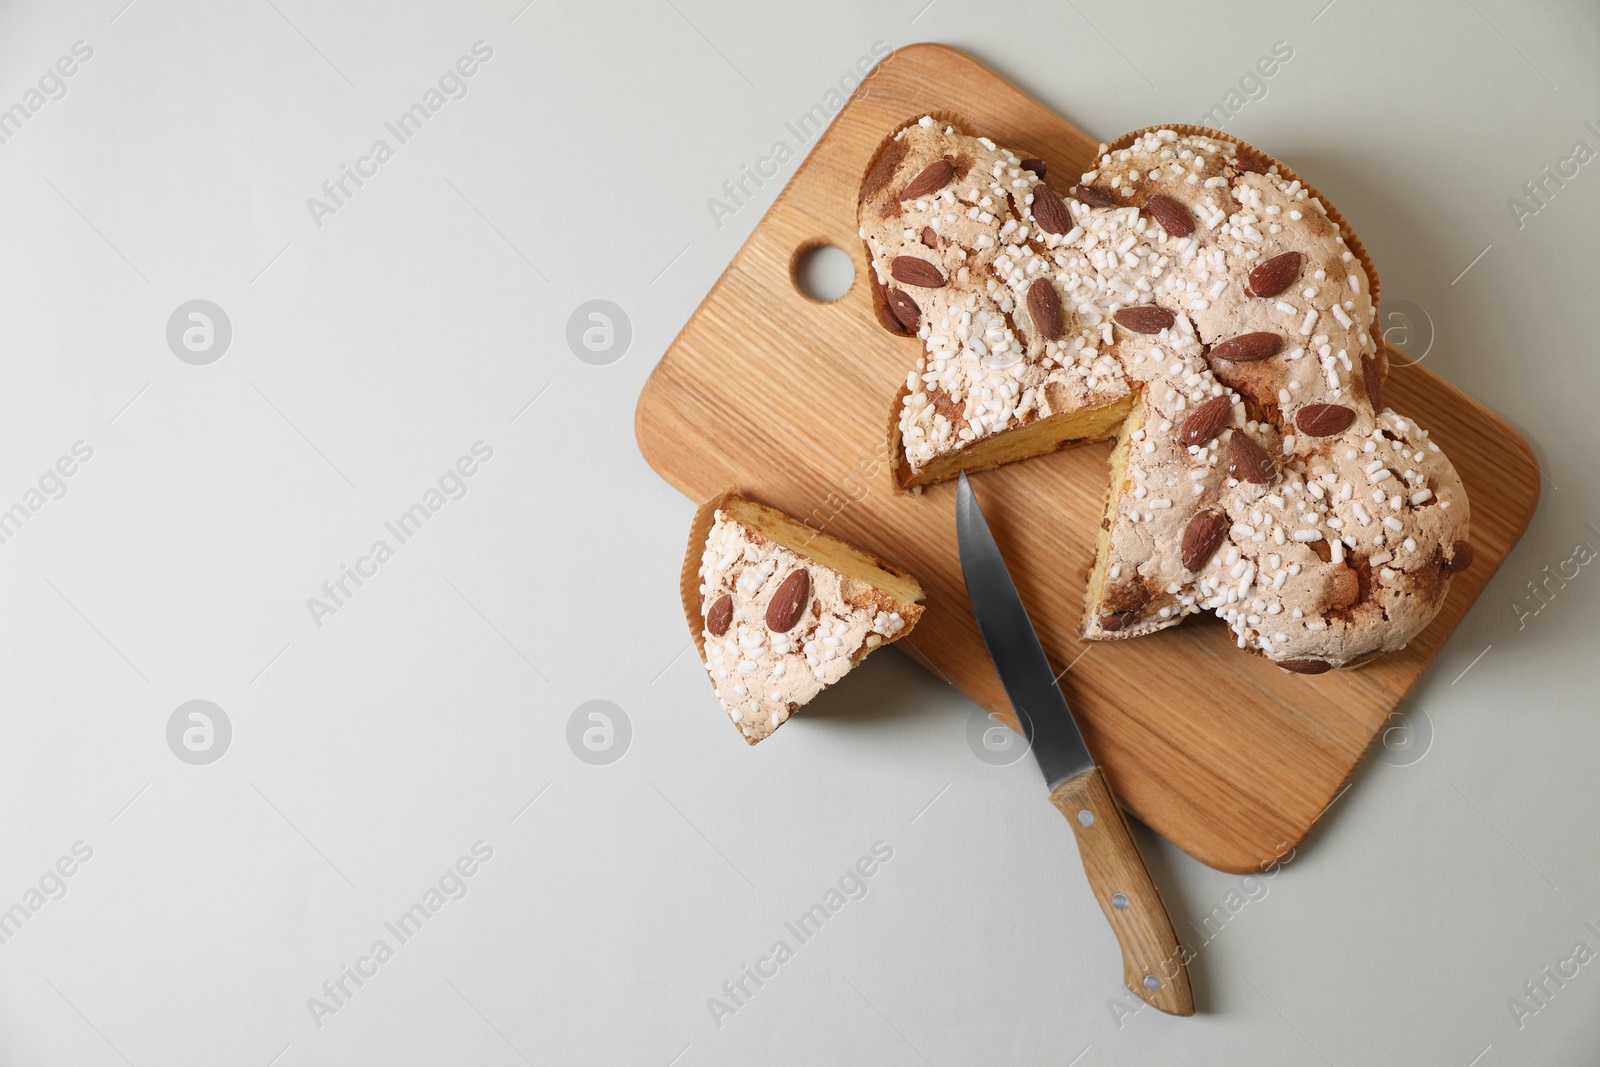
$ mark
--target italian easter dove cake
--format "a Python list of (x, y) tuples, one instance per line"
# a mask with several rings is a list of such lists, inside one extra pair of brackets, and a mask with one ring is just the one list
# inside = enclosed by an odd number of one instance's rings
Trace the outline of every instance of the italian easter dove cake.
[(1060, 193), (1047, 184), (1045, 164), (960, 130), (950, 118), (927, 116), (892, 134), (878, 150), (859, 191), (858, 222), (872, 267), (878, 318), (886, 328), (920, 342), (920, 358), (903, 383), (890, 421), (895, 484), (906, 491), (1085, 441), (1114, 438), (1108, 495), (1085, 601), (1083, 635), (1094, 640), (1143, 636), (1209, 610), (1227, 621), (1238, 644), (1292, 671), (1315, 674), (1401, 648), (1439, 613), (1453, 575), (1471, 564), (1468, 502), (1456, 470), (1423, 428), (1382, 403), (1388, 360), (1373, 330), (1375, 275), (1359, 242), (1338, 213), (1287, 167), (1241, 141), (1198, 127), (1148, 128), (1101, 147), (1095, 167)]

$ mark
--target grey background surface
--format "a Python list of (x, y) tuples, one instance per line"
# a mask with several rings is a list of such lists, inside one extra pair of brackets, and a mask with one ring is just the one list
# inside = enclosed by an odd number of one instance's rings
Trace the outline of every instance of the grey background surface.
[[(1, 808), (0, 927), (0, 1063), (17, 1064), (636, 1063), (1440, 1064), (1588, 1064), (1600, 1039), (1600, 889), (1594, 634), (1600, 579), (1576, 559), (1600, 550), (1594, 327), (1600, 161), (1531, 200), (1523, 186), (1600, 139), (1600, 13), (1579, 1), (1189, 5), (899, 3), (762, 6), (695, 0), (365, 4), (280, 0), (17, 3), (0, 10), (0, 106), (27, 112), (1, 131), (0, 509), (21, 505), (0, 545)], [(1534, 524), (1365, 765), (1298, 854), (1260, 881), (1218, 873), (1142, 836), (1193, 964), (1202, 1014), (1186, 1021), (1126, 1010), (1116, 947), (1084, 883), (1070, 835), (1027, 762), (996, 767), (968, 747), (973, 705), (896, 654), (878, 656), (758, 750), (739, 743), (688, 650), (675, 582), (692, 506), (647, 469), (633, 442), (633, 402), (655, 362), (780, 188), (777, 181), (720, 221), (706, 203), (867, 54), (922, 39), (959, 45), (1101, 136), (1161, 121), (1195, 121), (1239, 90), (1226, 126), (1308, 173), (1359, 229), (1381, 271), (1396, 340), (1522, 428), (1548, 474)], [(631, 324), (630, 346), (605, 366), (579, 359), (567, 344), (568, 319), (589, 300), (613, 301)], [(195, 366), (168, 346), (168, 318), (197, 298), (222, 309), (232, 334), (219, 359)], [(877, 841), (893, 855), (806, 944), (783, 926), (817, 903)], [(491, 51), (406, 143), (385, 130), (481, 41)], [(794, 953), (730, 1016), (707, 1005), (782, 938)], [(334, 206), (321, 190), (383, 138), (394, 153)], [(442, 482), (438, 508), (404, 544), (385, 528)], [(387, 926), (433, 890), (440, 906), (403, 943)], [(1294, 56), (1259, 84), (1246, 75), (1281, 40)], [(370, 573), (335, 603), (321, 591), (348, 565)], [(57, 83), (47, 72), (79, 42), (93, 53)], [(169, 731), (176, 708), (196, 699), (221, 708)], [(393, 558), (361, 563), (383, 539)]]

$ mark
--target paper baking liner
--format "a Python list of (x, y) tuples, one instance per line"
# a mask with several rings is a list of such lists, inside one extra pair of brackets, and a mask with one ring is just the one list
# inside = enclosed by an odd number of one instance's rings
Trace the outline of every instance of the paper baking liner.
[(699, 571), (707, 539), (715, 520), (715, 513), (722, 508), (725, 502), (740, 495), (737, 490), (729, 489), (701, 505), (694, 516), (680, 578), (680, 592), (690, 632), (701, 663), (705, 664), (704, 643), (704, 617), (701, 604)]

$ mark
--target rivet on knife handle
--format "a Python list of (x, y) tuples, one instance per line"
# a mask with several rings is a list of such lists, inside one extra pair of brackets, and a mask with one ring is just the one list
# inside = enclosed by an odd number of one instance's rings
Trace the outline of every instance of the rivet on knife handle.
[(1163, 902), (1103, 774), (1096, 766), (1058, 784), (1049, 799), (1066, 817), (1074, 830), (1088, 881), (1119, 942), (1122, 951), (1126, 986), (1149, 1005), (1173, 1015), (1192, 1015), (1195, 1009), (1183, 954)]

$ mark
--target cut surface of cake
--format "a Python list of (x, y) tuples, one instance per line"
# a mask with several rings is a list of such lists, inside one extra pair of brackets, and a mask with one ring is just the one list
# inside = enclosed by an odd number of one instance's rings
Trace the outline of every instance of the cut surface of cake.
[(750, 745), (766, 738), (804, 704), (845, 675), (871, 651), (907, 635), (921, 614), (921, 586), (910, 575), (866, 552), (795, 521), (783, 513), (729, 491), (702, 506), (696, 515), (682, 576), (683, 603), (702, 662), (730, 719)]
[(1109, 492), (1086, 594), (1083, 634), (1094, 639), (1138, 637), (1208, 609), (1228, 621), (1238, 643), (1294, 671), (1317, 673), (1402, 647), (1439, 612), (1452, 575), (1470, 563), (1467, 498), (1452, 465), (1420, 426), (1382, 406), (1387, 360), (1373, 332), (1375, 278), (1353, 233), (1298, 176), (1254, 148), (1215, 132), (1192, 127), (1138, 131), (1101, 148), (1096, 166), (1061, 197), (1044, 182), (1044, 165), (926, 116), (881, 146), (864, 182), (857, 214), (874, 270), (884, 326), (922, 341), (923, 354), (901, 390), (893, 433), (900, 487), (911, 488), (1087, 439), (1116, 435)]

